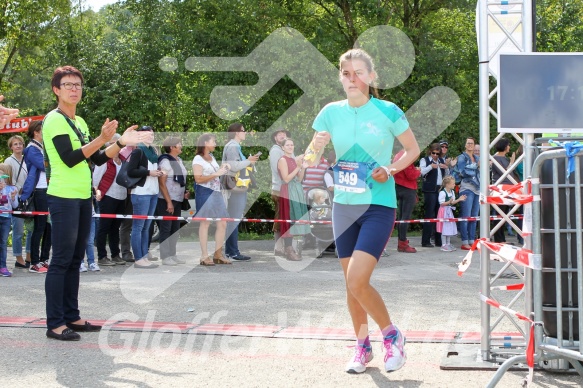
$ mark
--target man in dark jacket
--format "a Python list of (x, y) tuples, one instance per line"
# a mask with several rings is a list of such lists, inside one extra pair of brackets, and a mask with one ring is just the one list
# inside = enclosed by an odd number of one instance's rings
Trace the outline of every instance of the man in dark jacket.
[[(421, 175), (423, 176), (423, 181), (422, 190), (424, 197), (424, 209), (425, 211), (424, 218), (436, 218), (439, 208), (438, 197), (443, 178), (450, 173), (444, 159), (440, 157), (441, 151), (439, 143), (433, 143), (429, 148), (428, 155), (420, 160)], [(442, 246), (441, 235), (435, 231), (435, 223), (426, 223), (423, 224), (422, 241), (422, 247), (427, 247)], [(435, 232), (435, 245), (431, 244), (430, 237)]]

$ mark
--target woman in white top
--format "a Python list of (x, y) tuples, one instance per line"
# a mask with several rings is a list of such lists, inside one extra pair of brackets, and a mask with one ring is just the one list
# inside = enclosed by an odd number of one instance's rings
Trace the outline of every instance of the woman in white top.
[[(14, 135), (7, 140), (8, 148), (14, 152), (3, 162), (11, 166), (12, 170), (13, 183), (18, 189), (20, 195), (28, 174), (26, 164), (23, 157), (24, 143), (24, 139), (18, 135)], [(25, 262), (22, 256), (22, 240), (24, 233), (24, 218), (18, 217), (12, 217), (12, 239), (13, 243), (12, 247), (13, 255), (16, 257), (15, 268), (28, 268), (30, 265), (31, 232), (27, 233), (26, 242), (26, 254), (27, 258)]]
[[(225, 163), (220, 167), (211, 152), (215, 151), (216, 143), (216, 139), (215, 135), (207, 133), (200, 136), (197, 142), (197, 146), (196, 155), (192, 163), (194, 179), (195, 179), (195, 194), (196, 212), (195, 217), (214, 218), (225, 218), (229, 217), (221, 191), (221, 185), (219, 177), (226, 174), (231, 165)], [(209, 221), (201, 221), (199, 231), (199, 236), (201, 247), (201, 254), (200, 265), (211, 266), (215, 264), (231, 264), (231, 261), (224, 256), (222, 250), (226, 229), (226, 220), (217, 221), (215, 236), (215, 251), (212, 259), (209, 257), (207, 248)]]
[[(156, 208), (159, 189), (158, 177), (163, 176), (164, 172), (158, 169), (158, 156), (151, 143), (147, 144), (141, 143), (131, 154), (128, 163), (128, 176), (135, 178), (142, 178), (131, 192), (131, 196), (134, 215), (142, 215), (153, 216)], [(149, 230), (152, 219), (134, 219), (132, 225), (131, 240), (131, 244), (135, 260), (135, 268), (143, 268), (147, 269), (159, 267), (148, 260)], [(152, 126), (142, 126), (137, 131), (153, 131)]]

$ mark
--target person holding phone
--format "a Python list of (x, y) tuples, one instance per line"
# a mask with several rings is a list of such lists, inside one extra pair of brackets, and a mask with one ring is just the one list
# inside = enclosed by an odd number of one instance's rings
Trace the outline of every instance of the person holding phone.
[[(225, 146), (223, 152), (223, 163), (228, 163), (231, 167), (227, 175), (235, 176), (238, 172), (255, 164), (259, 159), (259, 154), (246, 158), (241, 149), (241, 142), (245, 140), (246, 136), (246, 132), (242, 123), (234, 123), (229, 126), (227, 133), (229, 140)], [(234, 218), (239, 219), (243, 217), (247, 201), (248, 186), (239, 186), (229, 191), (227, 208), (230, 218)], [(234, 221), (227, 224), (225, 251), (226, 256), (234, 260), (241, 261), (247, 261), (252, 257), (241, 254), (238, 244), (238, 226), (240, 222)]]

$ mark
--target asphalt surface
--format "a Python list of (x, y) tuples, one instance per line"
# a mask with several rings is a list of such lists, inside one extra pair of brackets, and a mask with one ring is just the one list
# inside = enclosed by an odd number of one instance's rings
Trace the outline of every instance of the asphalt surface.
[[(83, 319), (107, 322), (110, 328), (99, 333), (82, 333), (82, 341), (66, 343), (46, 338), (44, 325), (44, 276), (15, 269), (13, 278), (0, 278), (0, 343), (1, 387), (351, 387), (484, 387), (494, 375), (494, 370), (444, 370), (440, 368), (449, 350), (465, 335), (480, 333), (479, 268), (478, 254), (474, 255), (474, 263), (462, 278), (457, 276), (457, 265), (466, 252), (442, 252), (437, 248), (419, 248), (416, 254), (397, 253), (393, 237), (373, 276), (372, 283), (385, 299), (392, 319), (408, 336), (408, 361), (401, 370), (388, 374), (384, 372), (381, 349), (376, 326), (371, 322), (375, 358), (362, 375), (347, 375), (343, 370), (352, 353), (351, 325), (345, 302), (343, 274), (337, 259), (329, 254), (316, 260), (314, 250), (305, 250), (303, 262), (294, 263), (274, 258), (270, 241), (246, 241), (240, 243), (241, 251), (253, 257), (250, 262), (236, 262), (230, 266), (201, 267), (196, 265), (201, 253), (197, 242), (179, 242), (179, 254), (188, 264), (172, 267), (162, 266), (154, 270), (137, 270), (129, 266), (103, 267), (100, 272), (81, 273), (80, 306)], [(581, 387), (583, 383), (581, 376), (535, 371), (534, 387)], [(526, 371), (506, 372), (498, 387), (520, 387)], [(516, 333), (516, 327), (503, 321), (495, 331)], [(464, 347), (479, 353), (479, 341), (466, 341)], [(420, 247), (420, 238), (412, 237), (412, 246)], [(22, 324), (6, 324), (20, 317)], [(516, 283), (516, 279), (508, 278), (508, 284)], [(9, 267), (13, 267), (13, 258), (9, 258)], [(494, 270), (502, 264), (492, 263)]]

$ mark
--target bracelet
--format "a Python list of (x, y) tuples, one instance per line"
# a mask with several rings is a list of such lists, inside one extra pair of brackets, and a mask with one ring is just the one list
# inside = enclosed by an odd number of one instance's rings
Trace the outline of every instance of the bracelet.
[(383, 166), (379, 166), (386, 172), (387, 176), (387, 180), (388, 179), (393, 175), (391, 175), (391, 171), (387, 168), (389, 167)]
[(120, 139), (116, 140), (116, 144), (120, 149), (126, 147), (118, 140)]

